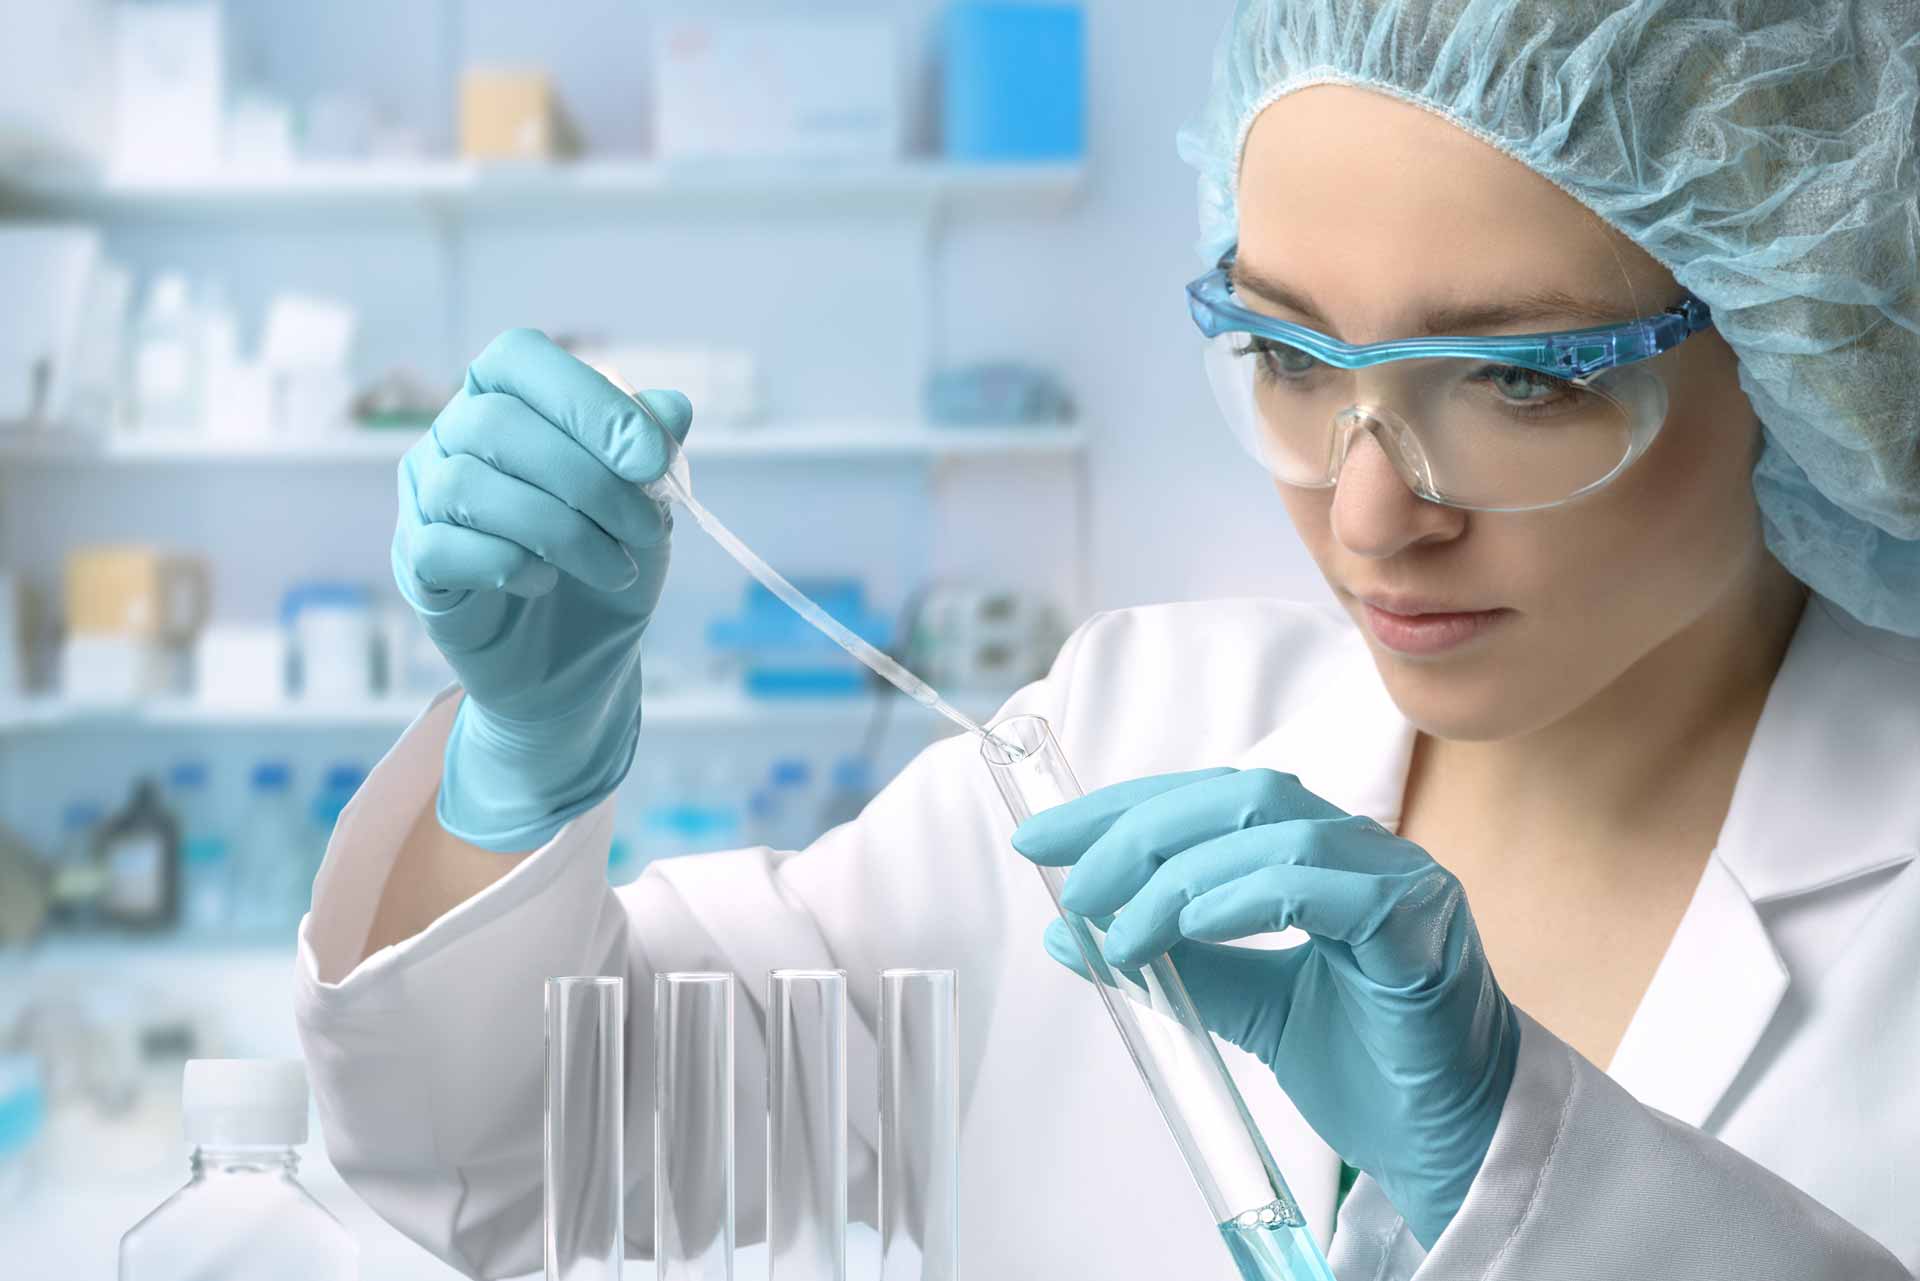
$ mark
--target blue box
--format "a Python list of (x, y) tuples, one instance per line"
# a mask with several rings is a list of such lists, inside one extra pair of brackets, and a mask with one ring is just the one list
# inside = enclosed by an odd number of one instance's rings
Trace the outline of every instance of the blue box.
[(982, 162), (1079, 160), (1085, 153), (1085, 63), (1084, 12), (1079, 5), (960, 1), (947, 10), (944, 31), (944, 129), (946, 154), (955, 160)]
[[(708, 646), (713, 650), (739, 659), (745, 692), (756, 698), (854, 696), (870, 690), (874, 677), (760, 584), (749, 582), (739, 615), (710, 619), (706, 631)], [(864, 590), (859, 580), (848, 578), (795, 579), (794, 585), (855, 634), (877, 647), (886, 647), (893, 630), (890, 618), (867, 610)]]

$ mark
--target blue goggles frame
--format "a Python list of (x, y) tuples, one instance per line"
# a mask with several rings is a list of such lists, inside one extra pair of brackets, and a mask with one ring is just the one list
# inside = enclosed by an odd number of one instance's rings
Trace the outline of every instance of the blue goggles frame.
[(1683, 300), (1655, 316), (1568, 331), (1496, 337), (1430, 336), (1352, 345), (1302, 326), (1249, 310), (1236, 302), (1230, 274), (1236, 251), (1230, 250), (1213, 270), (1187, 285), (1190, 312), (1201, 333), (1210, 339), (1225, 333), (1248, 333), (1292, 345), (1337, 368), (1351, 370), (1409, 358), (1460, 357), (1496, 361), (1574, 381), (1663, 354), (1714, 323), (1709, 306), (1689, 292)]

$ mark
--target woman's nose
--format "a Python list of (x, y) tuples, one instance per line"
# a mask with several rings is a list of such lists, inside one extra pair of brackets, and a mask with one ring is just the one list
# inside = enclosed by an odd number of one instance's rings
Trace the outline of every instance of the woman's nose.
[(1416, 544), (1449, 541), (1463, 530), (1467, 513), (1422, 499), (1410, 489), (1374, 431), (1361, 429), (1352, 432), (1337, 480), (1330, 516), (1332, 532), (1341, 545), (1352, 553), (1371, 559), (1384, 559)]

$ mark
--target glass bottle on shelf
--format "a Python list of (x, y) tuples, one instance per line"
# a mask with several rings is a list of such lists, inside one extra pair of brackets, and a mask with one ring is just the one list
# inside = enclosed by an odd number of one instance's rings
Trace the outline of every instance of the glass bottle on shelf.
[(297, 924), (309, 885), (307, 851), (309, 829), (300, 816), (292, 795), (292, 771), (284, 760), (259, 761), (251, 772), (249, 800), (237, 834), (232, 918), (237, 932), (257, 937), (289, 931)]
[(232, 894), (232, 871), (227, 842), (214, 819), (207, 764), (199, 759), (177, 762), (168, 773), (169, 798), (180, 822), (182, 883), (181, 918), (185, 930), (202, 936), (217, 934), (228, 926)]
[(147, 932), (171, 928), (178, 920), (180, 892), (180, 831), (178, 822), (162, 801), (159, 784), (152, 778), (140, 778), (126, 807), (109, 818), (99, 833), (96, 849), (105, 877), (98, 906), (102, 917), (119, 928)]

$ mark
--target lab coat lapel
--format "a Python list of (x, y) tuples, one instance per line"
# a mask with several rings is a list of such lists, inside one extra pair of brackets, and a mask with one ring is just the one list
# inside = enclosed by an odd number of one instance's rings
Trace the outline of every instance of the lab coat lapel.
[(1790, 979), (1752, 903), (1719, 853), (1709, 857), (1701, 881), (1609, 1065), (1608, 1073), (1640, 1101), (1691, 1125), (1701, 1126), (1748, 1058), (1786, 993)]
[[(1755, 905), (1824, 888), (1911, 858), (1920, 827), (1920, 793), (1910, 781), (1920, 750), (1913, 728), (1920, 720), (1920, 644), (1857, 623), (1819, 597), (1811, 598), (1766, 700), (1716, 845), (1693, 898), (1607, 1070), (1637, 1099), (1690, 1124), (1703, 1127), (1750, 1056), (1786, 993), (1791, 979)], [(1849, 940), (1835, 937), (1829, 946), (1842, 949)]]

